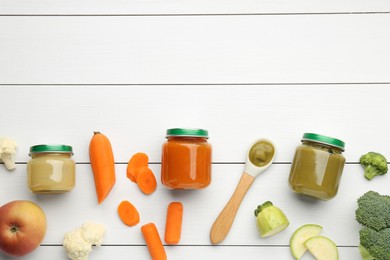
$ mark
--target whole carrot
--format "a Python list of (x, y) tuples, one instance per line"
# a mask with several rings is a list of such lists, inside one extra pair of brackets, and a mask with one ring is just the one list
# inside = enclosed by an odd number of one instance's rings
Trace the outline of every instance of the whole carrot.
[(150, 254), (153, 260), (166, 260), (167, 256), (158, 232), (156, 227), (154, 223), (149, 223), (142, 226), (141, 229), (143, 236), (148, 248)]
[(90, 160), (93, 173), (96, 191), (99, 205), (106, 198), (112, 189), (116, 181), (115, 170), (115, 165), (114, 158), (111, 145), (109, 139), (104, 135), (99, 132), (95, 132), (90, 142), (89, 149)]
[(183, 204), (180, 202), (173, 202), (168, 205), (166, 220), (165, 235), (165, 242), (168, 244), (178, 244), (180, 240), (181, 236), (182, 225), (183, 213)]

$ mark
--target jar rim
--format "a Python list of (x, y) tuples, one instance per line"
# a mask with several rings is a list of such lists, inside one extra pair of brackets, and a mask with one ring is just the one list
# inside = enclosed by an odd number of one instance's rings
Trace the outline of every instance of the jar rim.
[(166, 137), (176, 136), (191, 137), (199, 137), (208, 138), (208, 131), (204, 129), (194, 128), (170, 128), (172, 129), (167, 129), (166, 133)]
[(304, 133), (302, 138), (301, 141), (311, 141), (315, 142), (329, 145), (340, 149), (343, 151), (345, 150), (345, 144), (342, 140), (331, 137), (326, 136), (318, 134), (312, 133)]
[(53, 145), (41, 144), (39, 145), (35, 145), (30, 147), (30, 150), (29, 155), (40, 153), (67, 153), (73, 155), (73, 151), (72, 146), (60, 144)]

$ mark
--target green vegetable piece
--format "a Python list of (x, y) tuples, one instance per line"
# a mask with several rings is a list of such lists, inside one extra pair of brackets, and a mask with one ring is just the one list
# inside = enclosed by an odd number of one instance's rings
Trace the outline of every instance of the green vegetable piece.
[(364, 260), (390, 260), (390, 196), (380, 194), (373, 191), (368, 191), (357, 200), (358, 207), (355, 212), (356, 220), (363, 226), (359, 233), (360, 241), (359, 250)]
[(326, 237), (322, 236), (314, 236), (316, 237), (312, 237), (305, 241), (305, 245), (308, 249), (311, 254), (317, 259), (315, 260), (337, 260), (339, 259), (337, 246), (336, 245), (333, 241)]
[(360, 163), (364, 169), (364, 175), (366, 179), (371, 180), (375, 177), (377, 176), (386, 174), (388, 170), (387, 161), (387, 160), (382, 154), (374, 152), (368, 152), (368, 153), (361, 156), (359, 162), (360, 160)]
[[(372, 257), (377, 260), (390, 260), (390, 228), (388, 228), (378, 231), (372, 229), (367, 227), (363, 227), (359, 232), (360, 236), (360, 246), (366, 250), (366, 253), (363, 249), (365, 259), (371, 259), (368, 257)], [(362, 252), (362, 249), (359, 250)]]
[(382, 195), (376, 192), (372, 191), (368, 191), (360, 197), (357, 201), (358, 207), (355, 212), (356, 220), (361, 224), (368, 227), (378, 231), (382, 229), (390, 227), (390, 196)]
[(258, 206), (255, 210), (254, 213), (257, 218), (258, 214), (266, 208), (270, 206), (273, 206), (273, 203), (269, 201), (264, 202), (263, 204), (259, 205)]
[(364, 248), (361, 244), (358, 246), (359, 250), (359, 251), (362, 257), (362, 260), (375, 260), (375, 258), (370, 255), (370, 254), (365, 247)]
[(259, 205), (255, 211), (255, 215), (257, 219), (257, 225), (259, 233), (261, 237), (266, 237), (274, 235), (280, 232), (286, 228), (290, 224), (285, 214), (278, 208), (273, 205), (271, 201), (267, 201), (260, 205)]
[(308, 248), (304, 245), (305, 241), (312, 237), (318, 236), (322, 230), (322, 226), (314, 224), (305, 224), (297, 229), (293, 234), (290, 239), (290, 250), (292, 254), (295, 259), (299, 259), (303, 256), (307, 249)]

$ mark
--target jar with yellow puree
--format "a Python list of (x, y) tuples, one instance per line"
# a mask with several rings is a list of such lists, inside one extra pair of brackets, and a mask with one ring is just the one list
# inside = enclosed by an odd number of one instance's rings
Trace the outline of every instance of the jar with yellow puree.
[(208, 131), (203, 129), (195, 129), (175, 128), (173, 129), (168, 129), (166, 134), (167, 142), (163, 143), (162, 153), (161, 182), (167, 187), (171, 189), (202, 189), (209, 185), (211, 181), (211, 160), (212, 146), (207, 142), (208, 136)]
[(75, 163), (71, 156), (73, 155), (72, 147), (67, 145), (36, 145), (31, 147), (30, 148), (30, 154), (31, 158), (27, 164), (28, 176), (28, 185), (31, 191), (35, 193), (63, 193), (71, 191), (75, 185)]
[(294, 192), (323, 200), (328, 200), (334, 197), (337, 193), (342, 173), (345, 163), (345, 159), (342, 153), (344, 151), (345, 143), (338, 139), (312, 133), (304, 133), (301, 145), (297, 147), (291, 168), (289, 179), (289, 185)]

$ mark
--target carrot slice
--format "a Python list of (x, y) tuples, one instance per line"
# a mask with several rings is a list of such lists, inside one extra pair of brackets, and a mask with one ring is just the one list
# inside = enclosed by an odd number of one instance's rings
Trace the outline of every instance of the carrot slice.
[(181, 236), (182, 227), (183, 211), (183, 204), (180, 202), (173, 202), (168, 205), (166, 221), (165, 234), (165, 242), (168, 244), (178, 244), (180, 240)]
[(137, 169), (136, 178), (136, 182), (139, 188), (143, 193), (148, 195), (152, 193), (156, 190), (157, 186), (156, 178), (155, 177), (151, 169), (147, 167), (142, 167)]
[(166, 260), (167, 256), (163, 245), (156, 227), (154, 223), (150, 223), (146, 224), (141, 227), (141, 231), (148, 248), (150, 254), (153, 260)]
[(112, 189), (116, 181), (115, 170), (115, 163), (113, 154), (111, 144), (108, 138), (104, 135), (99, 132), (95, 132), (90, 142), (89, 149), (90, 160), (93, 173), (94, 177), (95, 187), (99, 204), (103, 202), (108, 195)]
[(118, 213), (119, 216), (123, 223), (128, 226), (133, 226), (137, 225), (140, 221), (140, 216), (138, 211), (135, 206), (128, 201), (124, 200), (119, 205), (117, 209)]
[(144, 153), (135, 153), (130, 159), (127, 166), (127, 176), (132, 182), (136, 182), (135, 179), (136, 179), (135, 174), (136, 176), (136, 170), (139, 168), (148, 166), (148, 156)]

